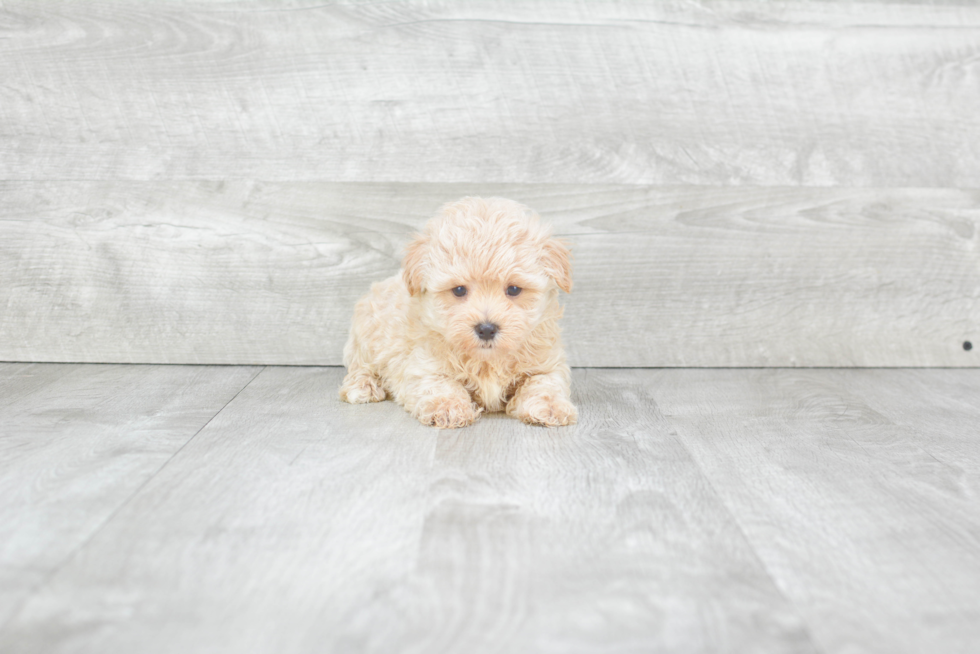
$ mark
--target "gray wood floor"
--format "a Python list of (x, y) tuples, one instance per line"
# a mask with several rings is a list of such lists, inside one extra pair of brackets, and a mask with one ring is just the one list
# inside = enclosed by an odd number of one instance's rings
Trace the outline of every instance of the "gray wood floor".
[(439, 431), (417, 425), (393, 403), (351, 407), (335, 400), (341, 368), (0, 364), (0, 650), (6, 654), (49, 652), (680, 652), (971, 652), (980, 638), (980, 370), (689, 370), (576, 369), (573, 386), (583, 421), (576, 427), (545, 431), (492, 415), (466, 431)]

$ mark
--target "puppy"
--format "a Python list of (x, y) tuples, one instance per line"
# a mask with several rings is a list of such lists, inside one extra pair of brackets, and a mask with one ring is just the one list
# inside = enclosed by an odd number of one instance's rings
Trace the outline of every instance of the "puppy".
[(482, 412), (502, 411), (529, 424), (557, 426), (574, 424), (578, 414), (570, 399), (570, 372), (561, 343), (558, 321), (562, 313), (558, 300), (559, 290), (572, 291), (569, 251), (529, 209), (509, 199), (468, 197), (444, 206), (408, 246), (400, 273), (372, 286), (370, 293), (357, 303), (343, 359), (348, 372), (340, 389), (340, 399), (352, 403), (378, 402), (390, 397), (425, 425), (454, 429), (472, 424)]

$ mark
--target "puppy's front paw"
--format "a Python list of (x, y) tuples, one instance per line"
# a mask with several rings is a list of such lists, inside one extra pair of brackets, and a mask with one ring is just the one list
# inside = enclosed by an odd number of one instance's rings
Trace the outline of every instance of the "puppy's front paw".
[(525, 398), (518, 410), (512, 414), (523, 422), (530, 424), (550, 427), (571, 425), (576, 423), (578, 415), (576, 407), (568, 400), (562, 397), (541, 396), (537, 397)]
[(363, 375), (355, 376), (348, 374), (345, 378), (340, 389), (340, 399), (353, 404), (383, 401), (386, 397), (386, 393), (379, 383), (377, 379), (372, 376), (367, 376)]
[(441, 396), (428, 399), (420, 405), (417, 416), (422, 424), (443, 429), (449, 429), (469, 426), (477, 419), (482, 409), (476, 407), (469, 399), (452, 396)]

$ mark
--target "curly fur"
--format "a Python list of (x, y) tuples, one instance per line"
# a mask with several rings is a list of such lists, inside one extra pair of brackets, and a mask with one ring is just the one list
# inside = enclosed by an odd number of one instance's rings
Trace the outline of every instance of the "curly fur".
[[(421, 422), (445, 429), (471, 425), (481, 413), (503, 411), (529, 424), (552, 426), (574, 424), (578, 414), (570, 399), (570, 373), (561, 343), (558, 322), (562, 312), (558, 299), (559, 289), (570, 292), (572, 285), (569, 252), (531, 210), (509, 199), (468, 197), (444, 206), (407, 247), (400, 274), (373, 285), (369, 294), (357, 303), (343, 358), (348, 371), (340, 390), (340, 398), (351, 403), (375, 402), (391, 397)], [(492, 341), (481, 340), (474, 328), (487, 321), (497, 325), (498, 331)], [(505, 290), (512, 285), (522, 289), (518, 296), (509, 296)], [(457, 298), (452, 289), (463, 286), (466, 296)]]

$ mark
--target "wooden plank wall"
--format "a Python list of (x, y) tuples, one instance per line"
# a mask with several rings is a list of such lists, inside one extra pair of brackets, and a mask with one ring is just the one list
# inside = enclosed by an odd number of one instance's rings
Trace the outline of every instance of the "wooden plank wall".
[(0, 360), (337, 365), (353, 303), (372, 282), (396, 271), (401, 245), (441, 203), (466, 194), (498, 194), (522, 200), (553, 221), (575, 250), (576, 289), (567, 299), (565, 334), (573, 366), (976, 366), (980, 354), (963, 346), (980, 338), (980, 5), (956, 2), (493, 2), (373, 2), (334, 4), (295, 1), (43, 2), (5, 0), (0, 6)]

